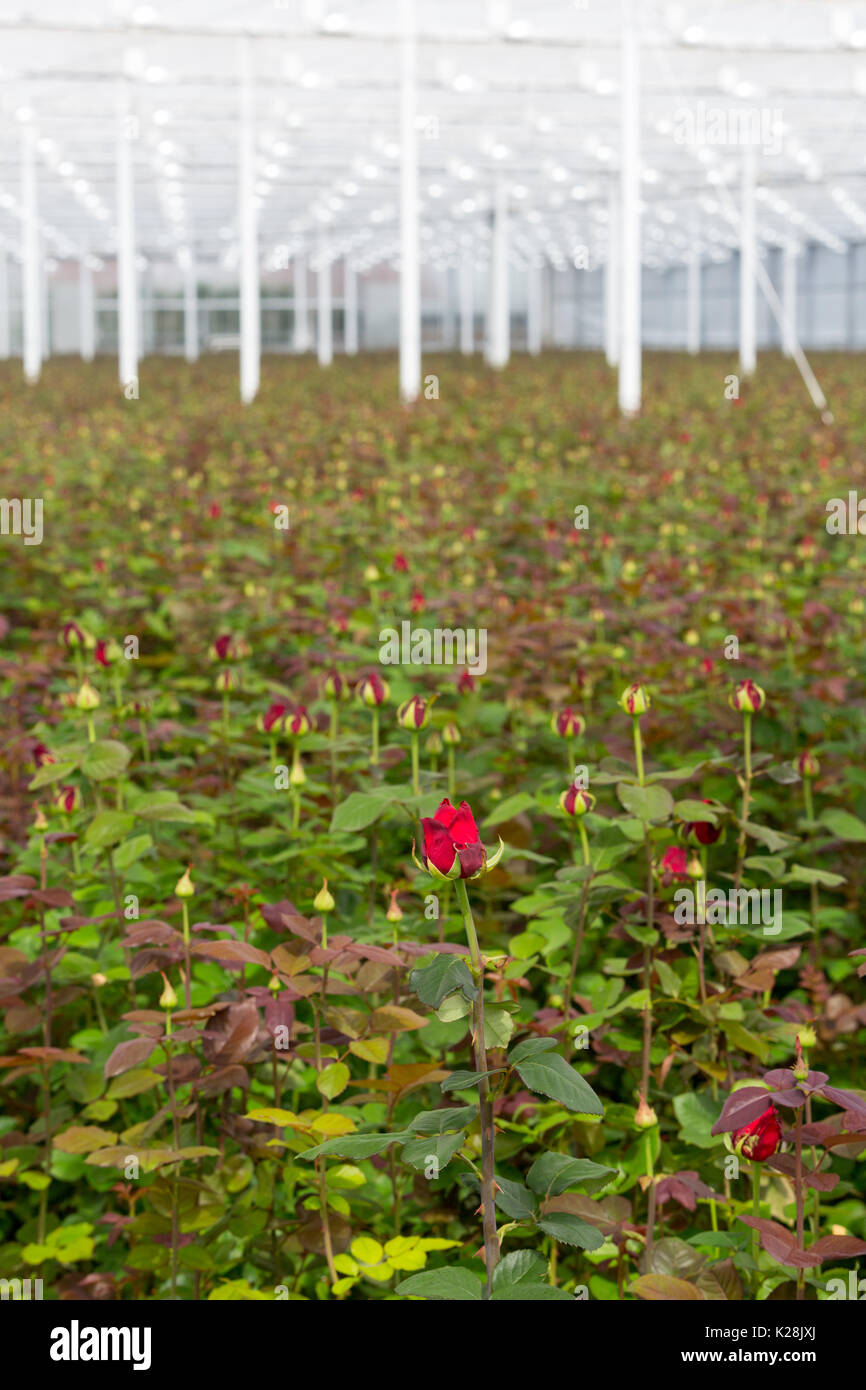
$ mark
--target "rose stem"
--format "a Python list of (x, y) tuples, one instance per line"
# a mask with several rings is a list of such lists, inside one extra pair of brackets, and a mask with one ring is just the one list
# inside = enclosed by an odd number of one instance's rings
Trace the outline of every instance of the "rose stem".
[(411, 755), (413, 795), (420, 796), (419, 748), (419, 736), (417, 732), (411, 732)]
[(490, 1298), (493, 1274), (499, 1259), (499, 1243), (496, 1226), (494, 1190), (494, 1169), (495, 1165), (493, 1111), (488, 1078), (484, 1028), (484, 1009), (483, 1002), (484, 980), (483, 963), (465, 883), (462, 879), (456, 879), (457, 899), (462, 915), (479, 994), (473, 1004), (473, 1044), (476, 1070), (483, 1075), (478, 1083), (480, 1111), (482, 1153), (481, 1198), (487, 1282), (484, 1293), (485, 1300)]
[[(796, 1208), (796, 1231), (797, 1247), (800, 1251), (804, 1251), (804, 1191), (802, 1161), (802, 1109), (798, 1108), (796, 1112), (795, 1145), (795, 1186)], [(797, 1300), (801, 1301), (804, 1297), (805, 1269), (801, 1268), (797, 1270)]]
[(740, 834), (738, 840), (737, 860), (734, 886), (737, 891), (741, 882), (746, 843), (745, 823), (747, 819), (750, 801), (750, 787), (752, 775), (751, 756), (751, 711), (743, 711), (744, 777), (742, 781), (743, 793)]
[[(760, 1168), (757, 1162), (753, 1161), (751, 1165), (752, 1171), (752, 1196), (753, 1214), (755, 1218), (760, 1218)], [(760, 1274), (758, 1267), (760, 1244), (760, 1238), (758, 1229), (752, 1230), (751, 1250), (752, 1257), (755, 1267), (755, 1293), (757, 1293), (760, 1283)]]

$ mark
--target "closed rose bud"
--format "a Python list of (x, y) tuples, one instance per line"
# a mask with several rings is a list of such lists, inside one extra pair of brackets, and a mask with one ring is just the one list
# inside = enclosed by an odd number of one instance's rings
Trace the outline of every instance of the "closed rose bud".
[(398, 573), (404, 573), (408, 571), (409, 567), (406, 557), (402, 552), (397, 552), (394, 557), (393, 566), (394, 571)]
[(60, 635), (60, 639), (67, 648), (79, 647), (84, 645), (84, 635), (80, 627), (74, 622), (68, 622), (62, 627)]
[(379, 570), (374, 564), (369, 564), (364, 571), (364, 582), (369, 585), (373, 585), (379, 582), (381, 577)]
[[(682, 822), (679, 831), (680, 836), (690, 845), (708, 846), (717, 842), (723, 836), (723, 827), (717, 826), (708, 821)], [(707, 799), (703, 798), (705, 804), (711, 804)]]
[(56, 760), (48, 748), (43, 743), (37, 743), (32, 751), (32, 755), (34, 763), (37, 768), (45, 765), (54, 764)]
[(215, 681), (215, 687), (218, 692), (223, 694), (227, 694), (234, 688), (235, 680), (231, 670), (226, 669), (219, 672)]
[(286, 733), (294, 738), (302, 737), (310, 733), (312, 725), (304, 706), (297, 706), (294, 712), (286, 715), (283, 720), (283, 728)]
[(643, 1095), (639, 1095), (639, 1100), (634, 1119), (635, 1124), (638, 1129), (648, 1129), (659, 1123), (655, 1112), (645, 1099)]
[(75, 698), (75, 703), (77, 708), (85, 712), (89, 712), (94, 710), (99, 707), (100, 701), (100, 697), (95, 689), (86, 677)]
[(289, 776), (289, 783), (291, 787), (299, 787), (305, 785), (307, 781), (300, 756), (296, 756), (293, 761)]
[(390, 693), (389, 685), (379, 676), (376, 671), (358, 681), (355, 689), (356, 697), (367, 706), (380, 706), (388, 700)]
[(335, 906), (335, 901), (327, 886), (327, 879), (323, 879), (322, 887), (314, 898), (313, 905), (316, 911), (320, 913), (326, 914), (334, 910)]
[(289, 711), (289, 705), (284, 702), (273, 702), (265, 713), (257, 718), (257, 726), (261, 732), (268, 734), (277, 731), (283, 718)]
[(54, 805), (60, 810), (66, 814), (72, 814), (81, 804), (78, 788), (72, 785), (68, 785), (61, 788), (54, 798)]
[(459, 728), (453, 721), (449, 721), (442, 729), (442, 740), (446, 746), (455, 746), (459, 744), (461, 740), (461, 736)]
[(559, 797), (559, 804), (568, 815), (581, 816), (594, 809), (596, 798), (584, 788), (572, 785)]
[(819, 762), (815, 756), (808, 750), (804, 750), (794, 762), (794, 766), (802, 778), (809, 780), (818, 777), (820, 770)]
[(815, 1029), (808, 1026), (800, 1027), (799, 1036), (801, 1047), (806, 1048), (812, 1048), (816, 1046), (817, 1042), (817, 1035)]
[(754, 1162), (763, 1162), (777, 1153), (782, 1141), (782, 1136), (777, 1113), (771, 1104), (754, 1122), (731, 1133), (730, 1142), (735, 1153)]
[(397, 890), (391, 890), (390, 895), (390, 902), (386, 914), (386, 918), (389, 922), (394, 923), (401, 921), (403, 917), (403, 913), (397, 902)]
[(425, 607), (425, 599), (422, 591), (416, 587), (412, 591), (410, 602), (410, 610), (412, 614), (419, 614), (423, 612)]
[(159, 1001), (160, 1007), (166, 1010), (171, 1010), (177, 1007), (178, 1000), (177, 995), (169, 982), (167, 977), (164, 972), (160, 972), (164, 983), (164, 988), (160, 996)]
[(443, 746), (442, 738), (440, 732), (434, 729), (429, 736), (426, 743), (426, 749), (432, 755), (437, 756), (441, 753)]
[(455, 879), (474, 878), (494, 867), (504, 850), (502, 841), (496, 854), (489, 860), (468, 804), (464, 801), (455, 809), (447, 798), (442, 801), (433, 818), (422, 818), (421, 824), (424, 836), (422, 856), (423, 863), (417, 859), (413, 843), (413, 858), (420, 868), (425, 868), (434, 878)]
[(49, 824), (41, 807), (38, 804), (35, 808), (34, 831), (42, 833), (48, 830)]
[(190, 897), (194, 895), (195, 891), (194, 885), (191, 879), (191, 866), (188, 867), (177, 883), (174, 890), (176, 896), (182, 898)]
[(703, 878), (703, 867), (700, 859), (694, 852), (689, 859), (686, 868), (687, 875), (692, 879), (699, 880)]
[(350, 693), (348, 683), (336, 670), (331, 670), (325, 679), (323, 685), (323, 693), (328, 699), (343, 700), (348, 699)]
[(646, 712), (651, 707), (651, 699), (645, 686), (640, 683), (633, 683), (623, 691), (618, 702), (621, 708), (630, 715), (639, 716)]
[(104, 667), (109, 667), (117, 662), (122, 656), (122, 650), (118, 643), (113, 640), (100, 640), (96, 645), (94, 652), (95, 660)]
[(398, 707), (397, 714), (398, 723), (405, 729), (415, 732), (425, 727), (429, 718), (429, 706), (427, 701), (422, 697), (415, 695)]
[(759, 711), (764, 705), (766, 701), (765, 691), (750, 679), (737, 682), (729, 699), (730, 706), (735, 710), (745, 713), (753, 713)]
[(108, 984), (108, 977), (99, 971), (91, 975), (91, 983), (96, 988), (101, 988)]
[(222, 634), (214, 641), (213, 648), (214, 653), (217, 659), (221, 661), (226, 661), (232, 659), (234, 655), (233, 639), (231, 634)]
[(581, 736), (585, 730), (585, 719), (569, 706), (564, 709), (553, 714), (551, 721), (551, 728), (554, 734), (569, 739)]
[(794, 1065), (792, 1069), (793, 1075), (796, 1080), (807, 1080), (809, 1072), (809, 1066), (808, 1061), (803, 1053), (802, 1035), (799, 1033), (795, 1040), (795, 1045), (796, 1053)]
[(457, 678), (456, 685), (458, 694), (463, 695), (469, 695), (475, 692), (476, 688), (476, 681), (469, 671), (464, 671), (459, 674)]

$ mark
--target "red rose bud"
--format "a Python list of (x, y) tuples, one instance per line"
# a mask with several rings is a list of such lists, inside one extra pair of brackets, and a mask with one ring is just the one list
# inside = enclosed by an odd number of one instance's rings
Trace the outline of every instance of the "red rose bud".
[(380, 706), (389, 699), (390, 689), (387, 683), (379, 676), (376, 671), (358, 681), (355, 689), (356, 697), (367, 706)]
[(766, 699), (765, 692), (752, 679), (737, 682), (729, 699), (730, 706), (735, 710), (745, 713), (752, 713), (757, 712), (764, 706)]
[(643, 715), (650, 707), (651, 701), (647, 688), (640, 683), (632, 683), (621, 695), (618, 702), (623, 710), (631, 715), (636, 716)]
[(335, 700), (348, 700), (350, 692), (348, 682), (334, 669), (329, 672), (323, 683), (323, 693), (327, 698)]
[(393, 923), (401, 921), (403, 917), (403, 913), (397, 901), (397, 896), (398, 890), (390, 890), (390, 902), (386, 914), (386, 920)]
[(60, 788), (59, 792), (54, 796), (54, 805), (65, 814), (72, 814), (81, 804), (80, 794), (78, 788), (72, 785), (68, 785)]
[(794, 766), (802, 778), (809, 780), (818, 777), (820, 770), (820, 766), (816, 757), (808, 750), (804, 750), (794, 762)]
[(423, 698), (417, 695), (412, 697), (399, 706), (397, 713), (397, 720), (402, 727), (414, 732), (425, 727), (429, 719), (429, 703)]
[(453, 721), (449, 721), (442, 729), (442, 737), (443, 743), (447, 746), (455, 746), (460, 743), (461, 739), (460, 731), (458, 727)]
[[(680, 835), (688, 844), (706, 846), (716, 843), (723, 834), (723, 827), (714, 825), (710, 822), (693, 821), (691, 822), (683, 822), (680, 828)], [(705, 804), (710, 804), (704, 797)]]
[(809, 1064), (803, 1053), (802, 1046), (801, 1035), (797, 1035), (795, 1042), (796, 1055), (794, 1065), (792, 1069), (793, 1075), (796, 1080), (807, 1080), (809, 1072)]
[(34, 763), (37, 768), (49, 764), (54, 764), (56, 760), (48, 748), (43, 743), (37, 743), (32, 751), (32, 755)]
[(419, 614), (423, 612), (425, 607), (425, 601), (423, 593), (416, 586), (412, 592), (410, 602), (410, 611), (414, 614)]
[(585, 730), (585, 719), (569, 706), (554, 714), (551, 720), (551, 728), (554, 733), (563, 738), (572, 738), (581, 736)]
[(402, 552), (397, 552), (394, 558), (393, 565), (394, 572), (401, 573), (408, 572), (409, 567), (408, 562), (405, 556)]
[(289, 705), (284, 702), (273, 702), (264, 715), (260, 715), (257, 721), (258, 729), (267, 734), (276, 732), (282, 719), (289, 711)]
[(463, 695), (468, 695), (474, 693), (476, 689), (476, 682), (473, 676), (467, 671), (463, 671), (457, 678), (456, 684), (458, 694)]
[(286, 715), (283, 721), (283, 728), (286, 733), (295, 738), (301, 737), (310, 733), (312, 725), (304, 706), (298, 706), (292, 714)]
[(234, 688), (235, 682), (231, 670), (227, 669), (218, 673), (215, 683), (216, 690), (224, 695), (229, 692)]
[(60, 639), (67, 648), (72, 648), (84, 645), (85, 641), (84, 634), (78, 625), (74, 622), (67, 622), (61, 630)]
[(221, 508), (219, 503), (214, 502), (209, 505), (208, 514), (211, 520), (217, 520), (221, 515)]
[(119, 645), (115, 641), (111, 640), (106, 641), (102, 640), (97, 643), (94, 651), (94, 655), (97, 662), (104, 667), (107, 668), (116, 663), (122, 657), (122, 651)]
[(782, 1141), (781, 1130), (775, 1108), (771, 1104), (763, 1114), (750, 1124), (733, 1132), (730, 1137), (733, 1150), (741, 1156), (756, 1162), (763, 1162), (777, 1153)]
[(586, 790), (573, 784), (560, 796), (559, 801), (561, 808), (569, 815), (581, 816), (592, 810), (595, 806), (596, 798)]
[(222, 661), (226, 661), (232, 659), (234, 655), (233, 642), (231, 634), (223, 634), (216, 639), (213, 645), (216, 658)]
[(642, 1093), (639, 1096), (639, 1103), (635, 1113), (634, 1120), (635, 1126), (639, 1129), (648, 1129), (654, 1126), (659, 1122), (656, 1113), (648, 1103)]
[[(465, 800), (455, 809), (447, 798), (441, 802), (434, 818), (423, 818), (421, 822), (424, 834), (423, 865), (432, 876), (446, 879), (473, 878), (490, 869), (497, 863), (504, 847), (500, 839), (500, 848), (492, 859), (488, 859), (486, 850), (481, 841), (471, 810)], [(413, 846), (413, 858), (417, 861)]]

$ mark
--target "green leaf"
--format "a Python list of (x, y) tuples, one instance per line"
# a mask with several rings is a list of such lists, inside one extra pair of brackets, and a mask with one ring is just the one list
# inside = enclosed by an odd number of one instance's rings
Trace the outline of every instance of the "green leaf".
[(542, 1154), (533, 1164), (527, 1176), (528, 1186), (539, 1195), (558, 1196), (570, 1188), (582, 1182), (603, 1177), (617, 1171), (587, 1159), (574, 1158), (568, 1155), (549, 1151)]
[(437, 1010), (445, 998), (459, 990), (468, 1002), (477, 999), (478, 991), (466, 962), (458, 956), (439, 952), (429, 965), (410, 971), (409, 986), (422, 1002)]
[(335, 1062), (322, 1069), (317, 1076), (316, 1085), (319, 1092), (328, 1099), (332, 1100), (344, 1091), (350, 1079), (350, 1070), (343, 1062)]
[(80, 765), (81, 771), (92, 781), (103, 781), (119, 777), (129, 764), (131, 753), (122, 743), (112, 740), (99, 740), (89, 744), (81, 759)]
[(564, 1290), (545, 1283), (524, 1283), (519, 1285), (511, 1286), (507, 1285), (499, 1292), (491, 1294), (491, 1301), (566, 1301), (573, 1302), (573, 1296)]
[(116, 869), (126, 871), (135, 861), (152, 848), (153, 844), (152, 837), (148, 834), (142, 834), (131, 838), (118, 846), (113, 857)]
[(331, 832), (351, 832), (361, 830), (374, 823), (383, 813), (391, 802), (391, 794), (352, 792), (345, 801), (341, 802), (336, 808), (333, 815), (330, 828)]
[(824, 809), (819, 817), (820, 823), (826, 826), (836, 837), (846, 841), (857, 842), (866, 842), (866, 823), (854, 815), (840, 808), (829, 807)]
[(600, 1231), (570, 1213), (555, 1212), (545, 1217), (539, 1223), (541, 1229), (558, 1242), (589, 1250), (598, 1249), (604, 1242), (604, 1237)]
[(808, 884), (816, 884), (828, 887), (838, 887), (846, 882), (845, 877), (841, 875), (807, 866), (793, 864), (789, 866), (789, 872), (786, 881), (800, 882)]
[(662, 960), (657, 958), (652, 962), (657, 973), (665, 995), (678, 998), (682, 982), (671, 966)]
[(150, 1089), (155, 1085), (162, 1083), (163, 1079), (158, 1073), (145, 1067), (139, 1067), (132, 1069), (124, 1074), (113, 1079), (106, 1094), (108, 1099), (122, 1099), (136, 1095)]
[(515, 1067), (525, 1084), (531, 1091), (549, 1096), (573, 1112), (592, 1115), (603, 1115), (603, 1108), (601, 1102), (585, 1079), (558, 1053), (547, 1053), (523, 1059)]
[(485, 1047), (490, 1049), (507, 1047), (514, 1030), (515, 1025), (513, 1016), (507, 1006), (494, 1005), (486, 1004), (484, 1011), (484, 1025)]
[(534, 1220), (537, 1213), (537, 1201), (533, 1194), (522, 1184), (496, 1175), (495, 1181), (499, 1189), (495, 1194), (495, 1204), (499, 1207), (513, 1220)]
[(555, 1048), (558, 1040), (548, 1037), (527, 1039), (515, 1046), (508, 1055), (508, 1062), (510, 1066), (515, 1066), (526, 1058), (532, 1057), (538, 1054)]
[(483, 1077), (489, 1077), (505, 1069), (497, 1068), (492, 1070), (480, 1073), (463, 1070), (454, 1071), (451, 1075), (440, 1083), (440, 1088), (443, 1092), (469, 1089), (476, 1086)]
[(413, 1296), (434, 1300), (459, 1301), (481, 1301), (483, 1285), (474, 1274), (458, 1267), (427, 1270), (411, 1276), (397, 1284), (395, 1291), (405, 1297)]
[(621, 804), (630, 815), (644, 822), (663, 821), (670, 816), (674, 808), (673, 798), (666, 788), (656, 785), (640, 787), (629, 783), (619, 783), (616, 788), (617, 795)]
[(687, 1091), (673, 1097), (674, 1111), (680, 1126), (679, 1137), (683, 1142), (699, 1148), (708, 1149), (716, 1147), (722, 1142), (721, 1137), (712, 1136), (711, 1129), (719, 1115), (719, 1104), (703, 1092), (695, 1092)]
[(441, 1134), (449, 1130), (454, 1130), (463, 1128), (474, 1119), (478, 1112), (478, 1104), (450, 1107), (421, 1112), (410, 1122), (409, 1129), (417, 1134)]
[(493, 1274), (491, 1300), (504, 1301), (573, 1301), (571, 1295), (546, 1283), (547, 1263), (540, 1255), (533, 1251), (520, 1250), (509, 1253), (498, 1264)]
[(534, 797), (521, 791), (500, 801), (494, 809), (482, 822), (482, 826), (488, 828), (495, 826), (511, 819), (537, 804)]
[(77, 770), (78, 764), (74, 761), (59, 761), (51, 764), (45, 764), (41, 767), (28, 785), (28, 790), (36, 790), (42, 787), (67, 778)]
[(431, 1162), (435, 1165), (434, 1177), (448, 1164), (466, 1140), (466, 1131), (461, 1131), (456, 1134), (427, 1135), (412, 1139), (404, 1144), (402, 1155), (402, 1160), (418, 1170), (425, 1170)]
[(675, 803), (673, 809), (675, 816), (685, 822), (706, 822), (716, 825), (718, 820), (718, 810), (698, 799), (683, 799)]
[(134, 819), (132, 815), (111, 810), (97, 812), (85, 834), (85, 843), (97, 851), (109, 848), (127, 837), (134, 827)]
[(351, 1135), (339, 1136), (300, 1153), (298, 1157), (305, 1160), (312, 1159), (322, 1155), (334, 1154), (354, 1160), (362, 1160), (384, 1151), (394, 1142), (401, 1143), (417, 1137), (408, 1130), (382, 1134)]

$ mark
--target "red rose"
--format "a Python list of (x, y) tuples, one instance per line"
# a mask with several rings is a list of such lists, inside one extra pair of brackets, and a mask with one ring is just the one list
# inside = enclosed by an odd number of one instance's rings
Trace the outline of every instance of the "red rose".
[(470, 878), (483, 871), (486, 859), (486, 851), (480, 840), (479, 833), (468, 805), (464, 800), (456, 810), (447, 798), (441, 802), (434, 818), (423, 818), (421, 823), (424, 831), (423, 855), (426, 867), (437, 871), (439, 875), (454, 878)]
[(662, 859), (662, 870), (675, 878), (682, 877), (689, 877), (687, 869), (688, 859), (685, 849), (675, 846), (671, 846), (666, 850)]
[[(697, 843), (705, 846), (717, 843), (722, 833), (722, 828), (709, 822), (694, 821), (684, 823), (683, 830), (684, 837), (691, 843)], [(710, 804), (707, 799), (703, 798), (704, 804)]]
[(731, 1141), (736, 1152), (742, 1156), (754, 1161), (762, 1162), (771, 1157), (777, 1152), (782, 1141), (781, 1130), (775, 1108), (770, 1104), (765, 1112), (750, 1124), (731, 1133)]
[(425, 601), (423, 593), (415, 586), (412, 593), (410, 603), (410, 611), (414, 614), (418, 614), (424, 611), (425, 605)]
[(395, 572), (407, 572), (409, 568), (408, 562), (405, 555), (401, 552), (396, 552), (393, 563), (393, 568)]
[(214, 643), (214, 649), (218, 659), (225, 661), (229, 659), (232, 654), (232, 638), (230, 634), (224, 634), (217, 638)]
[(51, 753), (47, 746), (40, 742), (36, 744), (32, 751), (32, 757), (37, 768), (47, 764), (54, 764), (56, 760)]
[(97, 662), (104, 667), (110, 666), (110, 662), (107, 655), (107, 642), (103, 640), (99, 640), (96, 645), (94, 655)]
[(287, 703), (278, 701), (271, 704), (267, 711), (261, 718), (261, 726), (263, 731), (268, 734), (272, 732), (279, 723), (283, 716), (288, 713), (290, 707)]
[(221, 514), (221, 508), (219, 503), (214, 502), (209, 505), (208, 513), (211, 520), (215, 520), (219, 518)]
[(473, 693), (476, 688), (476, 683), (473, 677), (468, 671), (464, 671), (457, 677), (457, 690), (460, 695), (467, 695)]

